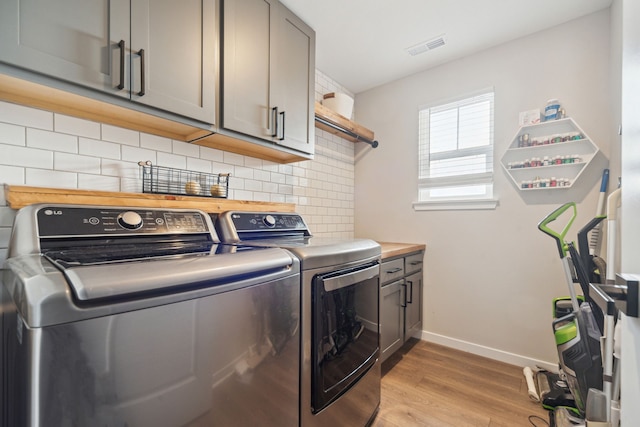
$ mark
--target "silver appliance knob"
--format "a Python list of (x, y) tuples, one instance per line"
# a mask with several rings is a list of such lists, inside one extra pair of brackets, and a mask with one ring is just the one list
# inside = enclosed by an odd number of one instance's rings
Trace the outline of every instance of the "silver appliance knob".
[(141, 216), (137, 213), (133, 211), (128, 211), (118, 215), (117, 220), (118, 224), (125, 229), (129, 229), (134, 230), (139, 228), (143, 225), (143, 221)]
[(274, 216), (272, 215), (266, 215), (263, 219), (264, 224), (268, 227), (272, 228), (275, 227), (276, 223), (276, 220)]

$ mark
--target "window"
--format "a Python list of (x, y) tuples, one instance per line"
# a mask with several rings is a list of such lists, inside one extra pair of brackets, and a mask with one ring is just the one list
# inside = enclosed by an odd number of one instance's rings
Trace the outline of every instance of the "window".
[[(447, 206), (458, 209), (477, 208), (494, 208), (496, 203), (493, 199), (493, 148), (494, 94), (491, 89), (466, 98), (443, 104), (421, 108), (419, 112), (419, 197), (415, 207), (419, 210)], [(488, 204), (478, 203), (483, 201), (492, 201)]]

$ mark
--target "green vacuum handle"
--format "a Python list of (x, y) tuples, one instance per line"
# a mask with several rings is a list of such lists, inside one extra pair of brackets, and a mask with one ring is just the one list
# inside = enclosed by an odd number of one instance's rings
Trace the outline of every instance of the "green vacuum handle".
[[(577, 215), (577, 208), (575, 202), (569, 202), (562, 205), (547, 216), (538, 225), (538, 229), (555, 239), (559, 249), (560, 258), (566, 258), (567, 248), (564, 239), (566, 235)], [(561, 232), (550, 229), (548, 225), (555, 220), (570, 208), (573, 208), (573, 212), (571, 217)]]

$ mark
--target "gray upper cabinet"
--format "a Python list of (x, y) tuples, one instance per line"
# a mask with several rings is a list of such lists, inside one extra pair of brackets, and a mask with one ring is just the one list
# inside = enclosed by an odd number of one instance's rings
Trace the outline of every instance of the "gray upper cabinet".
[(236, 132), (306, 153), (312, 154), (314, 149), (315, 32), (276, 0), (223, 0), (222, 82), (221, 87), (222, 107), (221, 128)]
[(216, 19), (215, 0), (188, 0), (177, 2), (169, 0), (57, 0), (53, 2), (45, 0), (7, 0), (0, 3), (0, 61), (11, 65), (129, 99), (133, 101), (208, 123), (214, 123), (215, 115)]

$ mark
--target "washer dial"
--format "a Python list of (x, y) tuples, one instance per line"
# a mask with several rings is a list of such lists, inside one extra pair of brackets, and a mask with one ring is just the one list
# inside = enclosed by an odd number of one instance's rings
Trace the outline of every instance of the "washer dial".
[(139, 228), (143, 225), (143, 221), (141, 216), (137, 213), (133, 211), (125, 211), (127, 212), (120, 213), (117, 218), (117, 221), (120, 226), (126, 229), (134, 230)]

